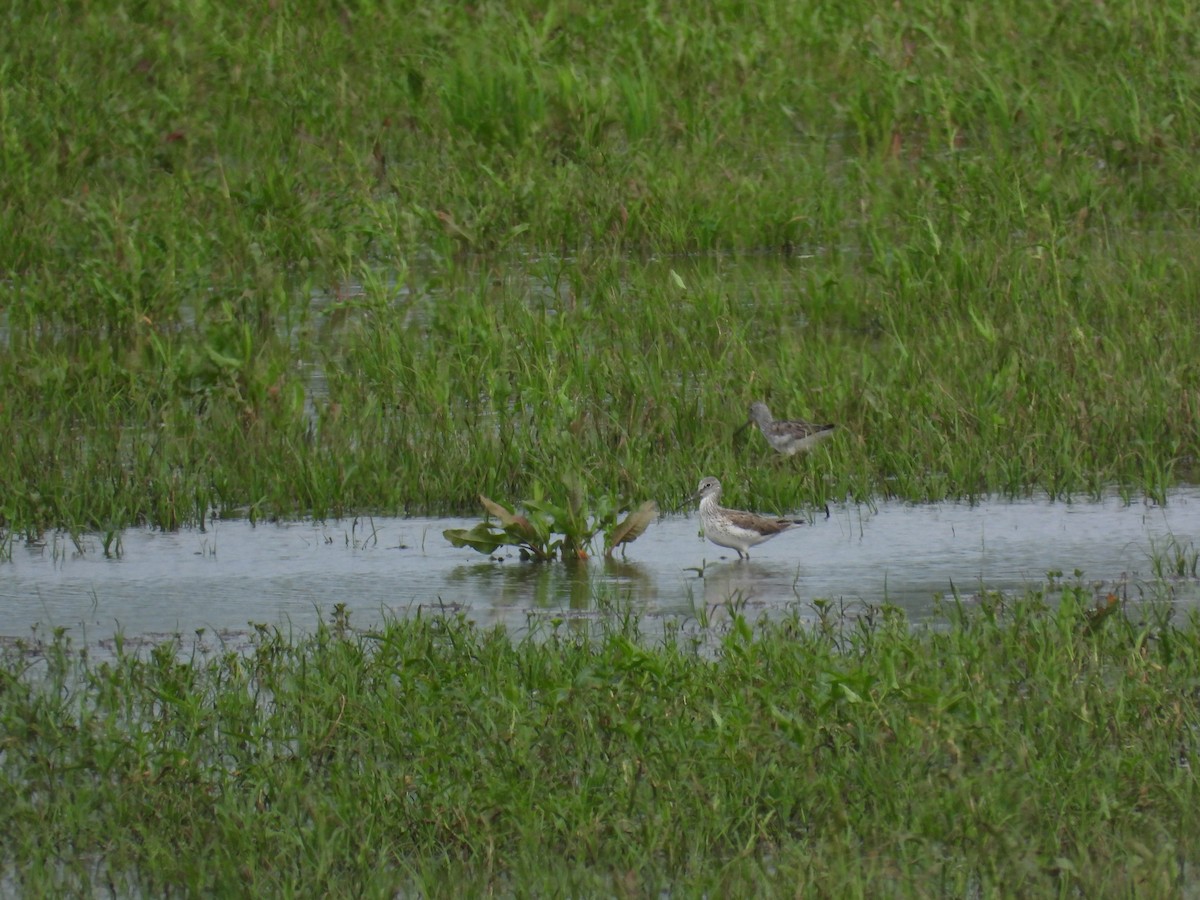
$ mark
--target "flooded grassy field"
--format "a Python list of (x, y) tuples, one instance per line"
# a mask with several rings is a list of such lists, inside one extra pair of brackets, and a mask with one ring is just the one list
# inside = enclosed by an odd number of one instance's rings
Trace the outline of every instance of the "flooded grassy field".
[[(0, 40), (0, 893), (34, 896), (1195, 896), (1200, 855), (1200, 617), (1196, 616), (1199, 482), (1200, 112), (1200, 10), (1182, 0), (1058, 4), (575, 2), (56, 4), (14, 5)], [(727, 507), (808, 520), (738, 560), (697, 535), (697, 512), (682, 501), (705, 475), (720, 478)], [(756, 401), (783, 417), (838, 426), (818, 449), (784, 459), (743, 422)], [(536, 539), (537, 565), (475, 528), (484, 505), (506, 538)], [(637, 535), (607, 560), (599, 544)], [(450, 546), (446, 531), (493, 554)]]

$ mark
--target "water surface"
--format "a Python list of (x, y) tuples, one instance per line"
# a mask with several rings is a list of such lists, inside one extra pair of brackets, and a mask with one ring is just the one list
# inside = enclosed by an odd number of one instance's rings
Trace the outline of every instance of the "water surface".
[(1193, 554), (1200, 543), (1200, 488), (1174, 491), (1166, 505), (1109, 500), (1068, 504), (1043, 500), (842, 506), (753, 550), (749, 562), (700, 538), (696, 514), (664, 516), (628, 549), (627, 559), (533, 565), (507, 553), (501, 561), (449, 545), (442, 530), (473, 525), (476, 519), (388, 518), (253, 525), (243, 520), (217, 521), (208, 531), (130, 529), (121, 536), (121, 556), (106, 559), (100, 539), (86, 536), (78, 548), (63, 535), (40, 545), (13, 544), (11, 560), (0, 564), (0, 635), (19, 637), (60, 627), (90, 641), (113, 636), (246, 632), (259, 623), (304, 632), (344, 603), (354, 625), (368, 627), (389, 613), (404, 616), (423, 610), (460, 609), (479, 624), (501, 623), (520, 632), (533, 618), (597, 616), (597, 595), (626, 604), (648, 619), (689, 615), (733, 600), (752, 611), (775, 612), (823, 598), (851, 608), (890, 601), (917, 618), (933, 615), (936, 595), (957, 590), (968, 597), (985, 589), (1018, 592), (1045, 584), (1048, 572), (1061, 571), (1069, 581), (1079, 569), (1085, 582), (1136, 600), (1170, 594), (1181, 606), (1195, 604), (1198, 592), (1194, 578), (1158, 580), (1153, 558)]

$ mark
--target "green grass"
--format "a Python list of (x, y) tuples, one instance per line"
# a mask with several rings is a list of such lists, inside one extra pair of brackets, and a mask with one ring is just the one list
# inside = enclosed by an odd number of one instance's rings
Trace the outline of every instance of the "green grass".
[[(998, 4), (968, 13), (940, 2), (815, 7), (791, 4), (412, 4), (286, 5), (249, 11), (216, 1), (179, 5), (20, 6), (0, 42), (0, 412), (0, 527), (17, 533), (193, 523), (215, 508), (227, 514), (332, 516), (355, 511), (467, 511), (480, 491), (510, 503), (585, 477), (590, 492), (671, 506), (706, 473), (774, 508), (845, 497), (941, 498), (1046, 491), (1059, 497), (1118, 489), (1161, 497), (1170, 484), (1195, 478), (1200, 372), (1194, 354), (1196, 275), (1197, 13), (1187, 4)], [(780, 413), (841, 422), (844, 434), (813, 461), (778, 466), (758, 441), (736, 449), (728, 439), (750, 400), (766, 397)], [(329, 392), (314, 392), (312, 372), (325, 371)]]
[[(9, 4), (0, 52), (0, 548), (51, 529), (99, 530), (108, 546), (131, 522), (173, 528), (221, 515), (326, 517), (361, 512), (478, 512), (478, 498), (675, 507), (704, 474), (722, 478), (729, 504), (784, 511), (829, 499), (1140, 495), (1196, 479), (1200, 405), (1196, 336), (1200, 14), (1188, 3), (737, 3), (276, 3), (254, 8), (197, 0), (189, 3)], [(1200, 803), (1182, 755), (1195, 756), (1198, 624), (1156, 626), (1089, 614), (1086, 591), (1058, 583), (1007, 605), (993, 598), (942, 630), (915, 629), (890, 612), (860, 626), (734, 623), (713, 646), (645, 639), (619, 614), (583, 640), (564, 630), (519, 640), (453, 619), (400, 621), (359, 637), (337, 619), (309, 638), (261, 631), (250, 651), (188, 656), (175, 646), (89, 659), (59, 635), (37, 649), (6, 647), (0, 670), (0, 867), (23, 893), (481, 894), (1165, 895), (1192, 888)], [(731, 440), (753, 399), (767, 399), (778, 415), (839, 422), (840, 434), (810, 457), (781, 461), (753, 434)], [(1175, 540), (1154, 555), (1157, 577), (1195, 578), (1195, 547)]]
[(10, 646), (2, 653), (0, 820), (8, 877), (28, 895), (106, 889), (146, 893), (389, 896), (414, 891), (433, 894), (792, 895), (856, 896), (1166, 895), (1194, 889), (1200, 804), (1194, 774), (1200, 634), (1196, 621), (1134, 623), (1121, 612), (1095, 615), (1090, 589), (1066, 583), (1006, 603), (992, 596), (970, 613), (950, 603), (947, 626), (915, 629), (894, 609), (875, 610), (855, 623), (823, 613), (813, 622), (792, 615), (753, 626), (739, 615), (700, 644), (669, 628), (666, 640), (649, 640), (620, 612), (583, 638), (562, 627), (517, 640), (459, 619), (413, 618), (357, 635), (340, 614), (310, 637), (293, 639), (263, 627), (248, 650), (196, 653), (177, 643), (90, 659), (59, 636), (35, 648)]

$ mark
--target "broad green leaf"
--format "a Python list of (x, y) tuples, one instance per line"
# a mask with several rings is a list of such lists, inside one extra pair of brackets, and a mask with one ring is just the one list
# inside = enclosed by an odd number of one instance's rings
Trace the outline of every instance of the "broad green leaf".
[(443, 532), (444, 537), (455, 547), (469, 547), (487, 555), (493, 552), (499, 547), (510, 542), (505, 535), (493, 532), (487, 523), (479, 523), (471, 529), (448, 529)]
[(491, 515), (498, 519), (505, 530), (517, 537), (533, 542), (539, 541), (539, 537), (536, 530), (526, 517), (511, 512), (501, 505), (481, 494), (479, 498), (486, 511)]
[(621, 544), (631, 542), (642, 534), (658, 515), (658, 507), (654, 500), (647, 500), (628, 516), (614, 527), (609, 536), (606, 554), (610, 555), (615, 548)]

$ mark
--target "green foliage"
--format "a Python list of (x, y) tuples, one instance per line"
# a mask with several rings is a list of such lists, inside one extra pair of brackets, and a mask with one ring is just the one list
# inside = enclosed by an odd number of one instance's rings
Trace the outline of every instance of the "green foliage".
[(247, 647), (117, 644), (105, 660), (75, 650), (62, 635), (0, 649), (0, 786), (5, 880), (23, 894), (139, 893), (396, 895), (502, 892), (518, 882), (526, 893), (756, 895), (812, 891), (847, 896), (928, 894), (1176, 894), (1186, 887), (1200, 832), (1200, 798), (1190, 767), (1196, 751), (1200, 623), (1138, 622), (1080, 585), (1066, 584), (1018, 598), (947, 602), (947, 621), (933, 630), (914, 626), (888, 607), (843, 620), (828, 606), (753, 624), (731, 609), (721, 630), (651, 642), (617, 615), (588, 640), (565, 625), (516, 641), (458, 618), (416, 618), (358, 635), (341, 609), (313, 636), (294, 640), (264, 626)]
[[(1159, 497), (1174, 482), (1195, 477), (1200, 370), (1195, 363), (1197, 144), (1197, 10), (1177, 0), (1148, 6), (1014, 4), (965, 11), (934, 3), (648, 5), (621, 3), (278, 5), (250, 13), (218, 1), (179, 7), (24, 4), (0, 35), (0, 427), (0, 526), (17, 533), (199, 522), (206, 513), (328, 516), (350, 511), (463, 512), (481, 493), (520, 498), (583, 470), (599, 494), (677, 499), (706, 471), (748, 485), (768, 504), (893, 495), (917, 500), (1044, 491), (1059, 497), (1119, 489)], [(757, 397), (783, 414), (838, 421), (843, 437), (788, 469), (728, 435)]]
[(442, 533), (454, 547), (468, 547), (484, 554), (494, 553), (501, 546), (519, 547), (521, 558), (542, 561), (552, 560), (561, 554), (563, 559), (587, 558), (595, 536), (605, 533), (605, 555), (610, 556), (614, 547), (633, 542), (657, 517), (657, 505), (652, 501), (646, 501), (622, 520), (617, 521), (623, 511), (620, 504), (605, 496), (589, 502), (576, 481), (568, 487), (566, 505), (560, 505), (538, 498), (526, 502), (527, 515), (518, 514), (482, 495), (479, 498), (487, 513), (500, 521), (497, 529), (485, 521), (469, 529), (447, 529)]

